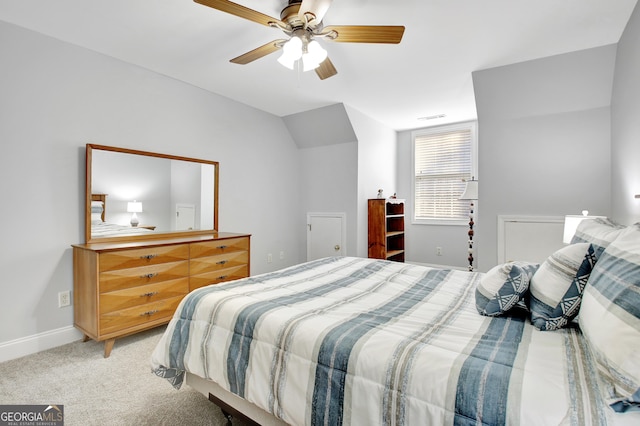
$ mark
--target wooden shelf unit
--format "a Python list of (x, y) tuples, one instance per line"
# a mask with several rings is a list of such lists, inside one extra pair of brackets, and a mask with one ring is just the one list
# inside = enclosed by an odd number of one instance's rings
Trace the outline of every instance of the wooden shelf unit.
[(383, 259), (400, 262), (404, 262), (405, 258), (404, 219), (404, 200), (400, 199), (368, 199), (368, 258)]

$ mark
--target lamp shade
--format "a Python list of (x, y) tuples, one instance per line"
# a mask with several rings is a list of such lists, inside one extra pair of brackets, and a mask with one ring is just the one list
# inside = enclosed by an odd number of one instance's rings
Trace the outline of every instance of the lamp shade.
[(466, 181), (465, 189), (463, 193), (459, 199), (462, 200), (478, 200), (478, 181), (473, 178), (470, 180)]
[(584, 210), (581, 215), (569, 215), (565, 216), (564, 228), (563, 237), (563, 243), (570, 244), (576, 231), (579, 224), (584, 220), (592, 220), (598, 218), (602, 218), (605, 216), (589, 216), (588, 211)]
[(308, 43), (307, 48), (307, 52), (302, 55), (303, 63), (303, 71), (306, 71), (315, 69), (325, 60), (327, 56), (327, 52), (320, 45), (317, 41), (313, 40)]
[(295, 62), (296, 61), (301, 58), (303, 51), (303, 44), (302, 40), (298, 37), (293, 37), (284, 44), (282, 49), (283, 53), (278, 60), (282, 65), (288, 68), (293, 70)]
[(128, 202), (127, 207), (127, 212), (132, 213), (137, 213), (142, 212), (142, 203), (134, 200), (133, 202)]

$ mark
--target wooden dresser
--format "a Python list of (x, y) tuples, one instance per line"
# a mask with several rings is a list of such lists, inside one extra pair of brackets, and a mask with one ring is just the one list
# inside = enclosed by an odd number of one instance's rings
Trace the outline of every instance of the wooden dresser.
[(171, 238), (145, 241), (83, 244), (73, 245), (74, 277), (74, 325), (84, 333), (85, 340), (105, 341), (104, 356), (108, 357), (117, 338), (168, 323), (182, 298), (189, 292), (200, 287), (246, 277), (250, 275), (250, 234), (216, 233), (185, 238)]

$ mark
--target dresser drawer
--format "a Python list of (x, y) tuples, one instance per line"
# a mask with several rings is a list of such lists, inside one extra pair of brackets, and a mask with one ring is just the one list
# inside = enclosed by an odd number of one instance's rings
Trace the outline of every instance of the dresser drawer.
[(147, 304), (153, 302), (176, 297), (185, 296), (189, 291), (189, 280), (187, 276), (179, 279), (125, 289), (102, 294), (100, 297), (100, 314), (104, 314), (123, 309)]
[(160, 322), (164, 320), (168, 321), (173, 315), (183, 296), (179, 296), (125, 309), (106, 313), (100, 315), (100, 331), (103, 336), (112, 332), (120, 332), (124, 335), (124, 330), (149, 323)]
[(231, 267), (210, 272), (190, 276), (190, 290), (192, 291), (198, 288), (209, 285), (248, 277), (248, 265), (244, 264), (239, 266)]
[(173, 262), (155, 265), (109, 271), (100, 273), (99, 293), (103, 293), (123, 289), (146, 285), (186, 277), (189, 275), (189, 261), (185, 261)]
[(240, 237), (238, 238), (231, 238), (222, 240), (194, 243), (190, 244), (190, 255), (191, 259), (195, 258), (211, 256), (232, 252), (245, 251), (249, 250), (249, 237)]
[(248, 251), (241, 251), (237, 252), (234, 252), (213, 256), (191, 259), (190, 264), (190, 274), (192, 275), (215, 271), (237, 266), (248, 264), (249, 256)]
[(189, 246), (186, 244), (179, 245), (151, 247), (139, 249), (113, 251), (102, 253), (99, 260), (99, 272), (131, 268), (154, 265), (183, 260), (188, 260), (189, 256)]

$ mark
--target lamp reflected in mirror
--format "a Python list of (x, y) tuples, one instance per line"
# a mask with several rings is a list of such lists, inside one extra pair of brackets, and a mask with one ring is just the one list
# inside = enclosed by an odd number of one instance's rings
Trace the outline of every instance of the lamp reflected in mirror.
[(137, 213), (141, 213), (143, 211), (142, 208), (142, 203), (135, 200), (132, 202), (128, 202), (127, 207), (127, 212), (132, 213), (131, 219), (130, 223), (132, 227), (137, 227), (139, 223), (139, 221), (137, 217)]

